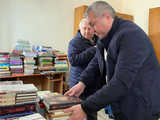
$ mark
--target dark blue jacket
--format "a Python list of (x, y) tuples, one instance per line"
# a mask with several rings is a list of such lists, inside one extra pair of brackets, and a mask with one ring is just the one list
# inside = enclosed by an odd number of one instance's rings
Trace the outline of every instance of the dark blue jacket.
[[(78, 31), (76, 36), (70, 41), (68, 49), (68, 55), (69, 61), (71, 65), (70, 70), (70, 75), (69, 80), (70, 88), (77, 84), (79, 80), (78, 79), (80, 75), (87, 66), (88, 64), (94, 56), (96, 52), (96, 50), (95, 43), (91, 43), (90, 41), (86, 39), (81, 35), (80, 31)], [(87, 88), (84, 92), (82, 96), (85, 97), (89, 96), (89, 95), (94, 93), (96, 91), (96, 83), (92, 83), (90, 86), (92, 87), (87, 86)], [(92, 76), (90, 79), (92, 80), (95, 79), (96, 76)], [(95, 42), (97, 39), (96, 35), (94, 38)], [(95, 87), (93, 87), (94, 85)]]
[[(89, 80), (93, 73), (97, 75), (103, 75), (106, 68), (108, 80), (108, 84), (106, 84), (99, 90), (94, 94), (89, 97), (82, 103), (82, 107), (85, 112), (93, 111), (97, 111), (109, 104), (111, 104), (112, 109), (115, 116), (117, 116), (116, 120), (152, 120), (152, 115), (160, 111), (160, 93), (159, 95), (160, 87), (160, 70), (158, 62), (152, 45), (150, 40), (143, 30), (135, 24), (131, 22), (120, 19), (115, 17), (112, 27), (107, 36), (100, 40), (97, 46), (96, 54), (86, 69), (81, 75), (79, 79), (86, 85), (87, 85), (94, 81)], [(107, 61), (105, 62), (101, 59), (103, 56), (103, 52), (100, 46), (103, 46), (107, 52)], [(104, 67), (105, 63), (107, 67)], [(102, 80), (98, 82), (104, 82)]]

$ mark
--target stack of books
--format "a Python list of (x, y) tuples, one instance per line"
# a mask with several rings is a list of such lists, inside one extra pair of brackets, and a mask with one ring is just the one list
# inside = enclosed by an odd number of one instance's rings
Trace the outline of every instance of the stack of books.
[(54, 120), (58, 119), (56, 120), (61, 120), (68, 119), (70, 115), (70, 113), (65, 113), (64, 114), (63, 109), (68, 108), (74, 105), (79, 104), (81, 103), (81, 99), (80, 99), (77, 97), (66, 96), (58, 93), (59, 94), (55, 93), (57, 94), (53, 93), (48, 93), (50, 94), (47, 94), (44, 98), (43, 102), (45, 106), (47, 111), (47, 115), (46, 115), (48, 119)]
[(34, 73), (34, 69), (38, 68), (35, 66), (35, 59), (34, 59), (36, 56), (37, 55), (33, 52), (31, 44), (30, 45), (29, 41), (27, 41), (23, 42), (22, 46), (23, 44), (23, 50), (22, 48), (23, 52), (24, 59), (23, 63), (24, 61), (24, 74), (33, 74)]
[(0, 53), (0, 76), (3, 76), (10, 75), (9, 66), (9, 53)]
[(56, 52), (55, 55), (56, 53), (55, 64), (55, 68), (57, 72), (68, 72), (69, 70), (69, 66), (68, 62), (67, 55), (62, 52)]
[(34, 57), (35, 59), (35, 54), (32, 52), (25, 52), (23, 53), (24, 57), (24, 74), (33, 74), (35, 69), (37, 69), (37, 66), (35, 66), (35, 61)]
[(23, 51), (29, 51), (27, 50), (31, 48), (29, 41), (22, 40), (18, 40), (16, 43), (16, 44), (13, 49), (12, 52), (12, 53), (20, 55), (24, 54), (23, 53)]
[(23, 62), (22, 58), (24, 58), (20, 55), (16, 54), (10, 54), (10, 62), (9, 60), (10, 64), (10, 69), (11, 73), (23, 73)]
[(53, 66), (54, 59), (53, 55), (39, 55), (38, 58), (38, 69), (41, 71), (50, 71), (54, 70), (54, 64)]
[(72, 113), (65, 113), (64, 114), (63, 109), (59, 110), (49, 111), (46, 115), (47, 120), (68, 120), (71, 114)]
[[(45, 96), (51, 93), (49, 90), (44, 90), (46, 91), (38, 91), (37, 94), (38, 98), (40, 103), (42, 103)], [(55, 94), (56, 94), (56, 93), (55, 92)]]
[(3, 119), (22, 116), (34, 113), (35, 111), (36, 105), (35, 107), (37, 100), (37, 88), (32, 84), (7, 84), (5, 83), (0, 85), (0, 103), (1, 101), (0, 108), (0, 119)]

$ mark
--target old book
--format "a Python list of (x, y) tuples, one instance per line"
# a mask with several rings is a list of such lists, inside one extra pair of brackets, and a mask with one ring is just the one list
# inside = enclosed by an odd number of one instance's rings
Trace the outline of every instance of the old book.
[(18, 104), (6, 106), (0, 106), (0, 116), (4, 115), (17, 113), (28, 112), (33, 111), (31, 112), (35, 111), (35, 103), (29, 103), (25, 104)]
[(32, 92), (36, 92), (39, 90), (32, 84), (15, 84), (11, 85), (0, 85), (0, 93), (3, 92), (12, 92), (21, 93)]
[(35, 113), (33, 114), (22, 117), (21, 117), (17, 120), (47, 120), (38, 113)]
[(0, 81), (0, 85), (8, 85), (19, 84), (23, 84), (23, 81), (19, 80), (15, 81)]
[(79, 97), (74, 97), (62, 95), (61, 94), (55, 95), (54, 96), (51, 92), (51, 94), (49, 94), (45, 97), (44, 98), (43, 102), (46, 107), (48, 111), (51, 110), (62, 109), (70, 107), (76, 104), (80, 104), (81, 103), (81, 99), (77, 98)]

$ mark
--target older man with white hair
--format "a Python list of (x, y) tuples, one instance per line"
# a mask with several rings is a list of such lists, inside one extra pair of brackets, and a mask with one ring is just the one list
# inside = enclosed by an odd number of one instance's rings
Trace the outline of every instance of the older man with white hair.
[[(80, 21), (80, 22), (79, 26), (80, 30), (79, 29), (75, 37), (70, 41), (68, 49), (68, 55), (69, 61), (71, 65), (70, 70), (70, 75), (69, 80), (70, 88), (74, 87), (78, 82), (79, 84), (79, 79), (80, 75), (85, 69), (91, 60), (94, 56), (96, 52), (96, 42), (98, 38), (98, 37), (94, 35), (94, 30), (89, 24), (88, 20), (84, 18)], [(91, 79), (89, 80), (93, 80), (94, 82), (86, 87), (82, 94), (81, 93), (80, 98), (84, 100), (90, 95), (94, 93), (98, 88), (97, 83), (98, 85), (98, 77), (100, 76), (93, 76), (89, 78)], [(95, 111), (94, 113), (90, 113), (87, 115), (87, 119), (90, 120), (97, 120), (97, 114)]]

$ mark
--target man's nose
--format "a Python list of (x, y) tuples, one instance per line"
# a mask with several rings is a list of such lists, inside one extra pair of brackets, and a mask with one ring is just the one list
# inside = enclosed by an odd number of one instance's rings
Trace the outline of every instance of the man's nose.
[(86, 33), (90, 32), (88, 31), (90, 30), (86, 29)]

